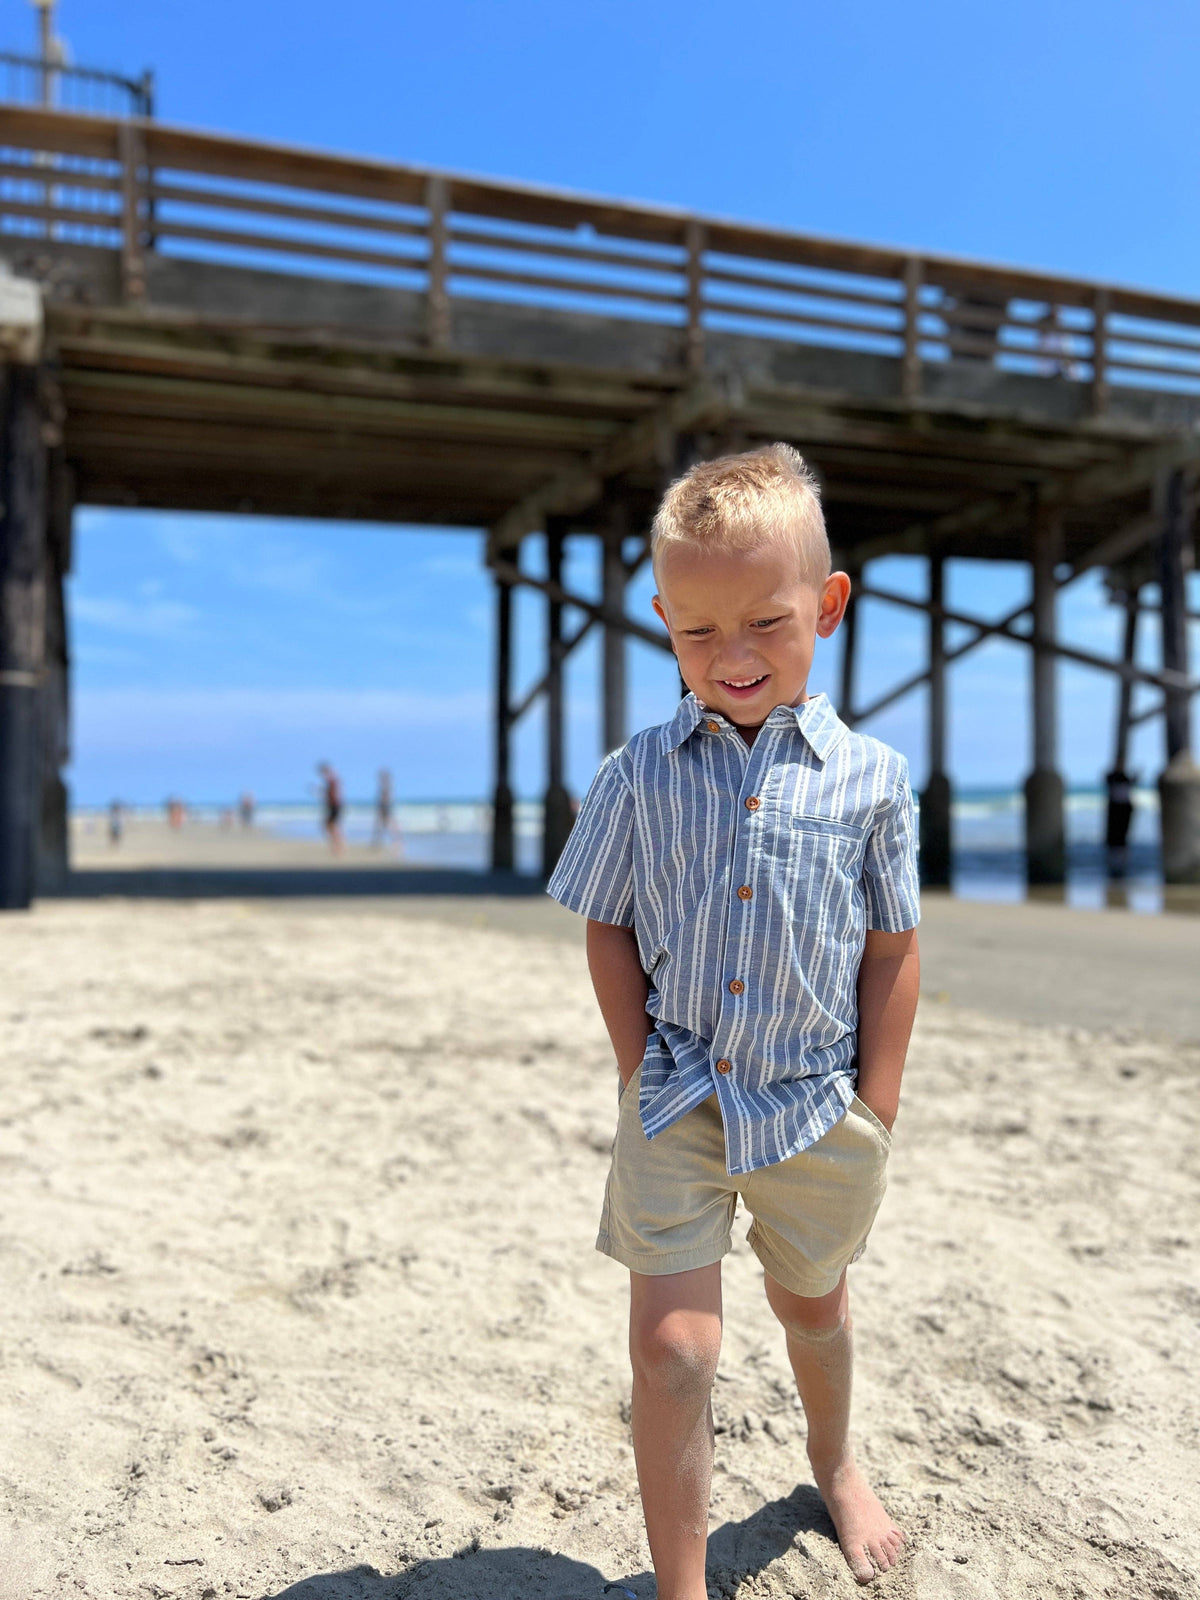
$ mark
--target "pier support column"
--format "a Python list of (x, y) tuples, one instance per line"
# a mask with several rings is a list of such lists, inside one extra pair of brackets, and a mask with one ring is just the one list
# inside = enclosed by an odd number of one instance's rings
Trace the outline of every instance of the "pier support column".
[(851, 594), (840, 626), (843, 634), (843, 646), (840, 673), (839, 717), (849, 726), (853, 726), (854, 720), (853, 712), (857, 658), (857, 617), (859, 602), (857, 590), (863, 576), (862, 569), (858, 564), (847, 561), (844, 569), (851, 578)]
[[(1128, 840), (1133, 814), (1133, 781), (1128, 769), (1130, 737), (1132, 722), (1133, 678), (1124, 674), (1119, 681), (1117, 713), (1112, 764), (1106, 775), (1106, 807), (1105, 838), (1107, 865), (1110, 876), (1122, 876), (1126, 869)], [(1126, 667), (1133, 667), (1136, 657), (1141, 585), (1136, 580), (1126, 579), (1126, 587), (1118, 591), (1125, 610), (1122, 651), (1122, 660)]]
[(60, 892), (66, 885), (69, 873), (69, 795), (61, 773), (70, 758), (69, 699), (69, 652), (64, 583), (72, 565), (73, 477), (58, 448), (51, 451), (48, 463), (44, 665), (40, 693), (40, 821), (36, 852), (35, 885), (37, 892)]
[[(514, 803), (511, 782), (513, 585), (498, 576), (495, 580), (496, 616), (496, 638), (494, 706), (494, 784), (492, 810), (491, 866), (493, 871), (508, 872), (515, 868)], [(520, 565), (519, 547), (513, 554), (514, 563)]]
[(15, 363), (0, 368), (0, 909), (27, 909), (34, 893), (41, 802), (40, 735), (40, 695), (44, 656), (46, 568), (46, 461), (37, 367)]
[(1024, 785), (1026, 872), (1030, 884), (1063, 884), (1066, 874), (1064, 782), (1057, 768), (1057, 662), (1052, 648), (1056, 640), (1056, 586), (1054, 568), (1059, 557), (1060, 529), (1058, 518), (1036, 505), (1032, 521), (1033, 633), (1032, 694), (1033, 768)]
[[(1171, 883), (1200, 883), (1200, 771), (1191, 754), (1190, 697), (1185, 687), (1169, 688), (1165, 697), (1166, 765), (1159, 778), (1164, 882)], [(1157, 551), (1162, 605), (1162, 667), (1187, 676), (1188, 662), (1186, 575), (1189, 567), (1190, 543), (1185, 475), (1175, 470), (1164, 484), (1163, 519)]]
[(624, 618), (625, 594), (628, 579), (624, 563), (624, 543), (629, 521), (627, 503), (617, 499), (610, 508), (602, 534), (602, 606), (605, 618), (603, 644), (603, 754), (621, 747), (627, 740), (627, 636), (618, 619)]
[(935, 554), (929, 557), (929, 662), (930, 668), (928, 714), (928, 780), (920, 798), (920, 873), (922, 884), (932, 887), (949, 887), (951, 880), (952, 826), (951, 822), (952, 790), (946, 767), (946, 670), (945, 625), (941, 610), (944, 603), (944, 557)]
[[(548, 878), (557, 862), (573, 824), (570, 796), (565, 783), (565, 730), (563, 604), (552, 596), (548, 599), (547, 624), (548, 684), (547, 691), (547, 785), (544, 802), (542, 874)], [(561, 585), (563, 553), (566, 534), (565, 518), (551, 516), (547, 521), (547, 578), (553, 585)]]

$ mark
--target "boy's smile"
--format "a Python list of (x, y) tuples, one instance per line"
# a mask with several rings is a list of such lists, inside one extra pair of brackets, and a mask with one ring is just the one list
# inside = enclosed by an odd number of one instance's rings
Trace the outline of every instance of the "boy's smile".
[(683, 541), (666, 545), (658, 561), (659, 593), (653, 600), (654, 609), (667, 626), (683, 680), (702, 702), (744, 728), (757, 728), (775, 706), (800, 704), (805, 700), (816, 638), (830, 636), (843, 616), (850, 589), (850, 579), (842, 572), (831, 574), (818, 589), (799, 574), (797, 554), (786, 542), (771, 541), (747, 550), (709, 550)]

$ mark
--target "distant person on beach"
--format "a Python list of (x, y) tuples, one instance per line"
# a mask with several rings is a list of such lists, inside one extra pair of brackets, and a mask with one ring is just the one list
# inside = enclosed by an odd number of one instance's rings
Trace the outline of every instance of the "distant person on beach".
[(1106, 814), (1106, 849), (1108, 869), (1112, 876), (1123, 876), (1126, 870), (1128, 855), (1128, 841), (1133, 815), (1133, 793), (1135, 780), (1132, 775), (1121, 769), (1113, 769), (1106, 774), (1107, 801)]
[(239, 796), (238, 807), (239, 820), (243, 828), (252, 828), (254, 824), (256, 804), (254, 794), (249, 791), (245, 791)]
[(334, 855), (340, 855), (344, 848), (341, 820), (344, 804), (341, 780), (329, 762), (320, 762), (317, 768), (321, 783), (322, 826)]
[(668, 723), (641, 732), (602, 763), (547, 888), (556, 900), (587, 918), (588, 968), (617, 1059), (620, 1105), (596, 1247), (631, 1270), (632, 1439), (658, 1594), (673, 1600), (703, 1600), (714, 1442), (710, 1399), (722, 1333), (721, 1269), (739, 1196), (754, 1219), (746, 1238), (764, 1268), (767, 1301), (786, 1333), (786, 1348), (807, 1418), (807, 1456), (846, 1561), (860, 1584), (895, 1565), (904, 1537), (857, 1465), (849, 1435), (853, 1348), (845, 1269), (862, 1255), (884, 1191), (903, 1068), (919, 990), (918, 893), (913, 807), (905, 758), (841, 722), (826, 696), (807, 691), (816, 638), (832, 635), (845, 612), (851, 580), (832, 566), (816, 485), (797, 452), (781, 444), (697, 465), (670, 487), (653, 523), (654, 609), (667, 627), (688, 692)]
[(108, 809), (108, 838), (110, 846), (117, 847), (122, 843), (124, 827), (123, 807), (120, 801), (113, 799)]
[(372, 846), (379, 849), (387, 841), (399, 842), (399, 831), (394, 818), (394, 800), (392, 776), (388, 769), (380, 769), (378, 773)]

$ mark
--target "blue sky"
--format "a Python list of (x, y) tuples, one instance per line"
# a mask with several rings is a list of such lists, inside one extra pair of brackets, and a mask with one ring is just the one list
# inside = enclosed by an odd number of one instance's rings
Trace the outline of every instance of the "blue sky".
[[(77, 61), (135, 73), (154, 66), (163, 120), (665, 203), (835, 235), (997, 259), (1200, 295), (1195, 62), (1200, 56), (1200, 10), (1184, 4), (949, 5), (661, 4), (448, 0), (436, 7), (366, 1), (339, 9), (312, 3), (167, 7), (144, 0), (62, 0), (59, 24)], [(487, 789), (491, 607), (475, 533), (83, 510), (71, 591), (77, 671), (74, 789), (78, 800), (156, 799), (169, 790), (218, 799), (247, 784), (272, 797), (302, 796), (315, 759), (330, 757), (360, 793), (381, 761), (394, 766), (401, 794), (479, 795)], [(995, 644), (953, 670), (952, 701), (954, 775), (964, 783), (1004, 783), (1025, 771), (1028, 744), (1025, 652)], [(1074, 782), (1092, 782), (1107, 762), (1113, 689), (1105, 677), (1065, 668), (1062, 675), (1063, 767)], [(869, 694), (918, 662), (921, 620), (874, 606), (867, 609), (862, 683)], [(570, 778), (582, 787), (598, 759), (594, 652), (580, 652), (571, 672)], [(953, 602), (997, 614), (1024, 597), (1019, 569), (957, 566), (950, 577)], [(1117, 626), (1094, 581), (1077, 584), (1064, 604), (1065, 632), (1093, 649), (1113, 649)], [(670, 662), (639, 646), (633, 650), (634, 724), (668, 715), (675, 688)], [(923, 701), (916, 695), (870, 726), (923, 767)], [(539, 789), (541, 729), (532, 718), (518, 743), (518, 788)], [(32, 7), (6, 0), (4, 45), (21, 48), (33, 38)], [(526, 595), (521, 611), (526, 673), (534, 673), (540, 606)], [(918, 566), (880, 562), (875, 581), (920, 590)], [(1144, 773), (1158, 769), (1161, 735), (1144, 729), (1135, 755)], [(814, 687), (833, 687), (837, 643), (818, 655)], [(648, 608), (645, 584), (631, 594), (631, 609)]]

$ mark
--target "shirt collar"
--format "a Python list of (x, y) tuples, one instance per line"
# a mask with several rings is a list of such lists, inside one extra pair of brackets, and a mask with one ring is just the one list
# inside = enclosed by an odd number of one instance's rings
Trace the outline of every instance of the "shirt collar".
[[(795, 707), (778, 706), (770, 714), (766, 723), (778, 722), (794, 723), (820, 761), (824, 762), (848, 731), (834, 709), (826, 694), (822, 692)], [(691, 691), (681, 701), (674, 715), (662, 728), (662, 746), (664, 753), (671, 753), (690, 737), (703, 722), (716, 722), (722, 729), (733, 727), (720, 713), (707, 709)]]

